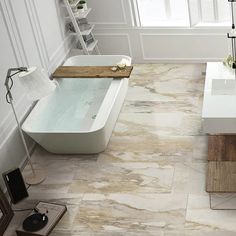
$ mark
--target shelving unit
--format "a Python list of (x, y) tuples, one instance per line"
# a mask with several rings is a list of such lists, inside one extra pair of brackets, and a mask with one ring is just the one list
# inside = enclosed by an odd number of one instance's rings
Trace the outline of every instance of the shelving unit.
[[(92, 25), (90, 29), (82, 31), (81, 32), (82, 35), (85, 36), (90, 34), (91, 32), (92, 34), (92, 30), (93, 30), (95, 25)], [(73, 35), (77, 35), (77, 33), (73, 32), (69, 32)]]
[[(92, 52), (94, 49), (97, 50), (96, 48), (99, 48), (97, 47), (98, 41), (99, 40), (95, 40), (95, 41), (87, 46), (87, 48), (88, 52)], [(97, 53), (100, 54), (100, 53), (101, 52)]]
[[(91, 8), (87, 8), (89, 9), (85, 10), (85, 12), (81, 14), (75, 13), (73, 13), (75, 18), (78, 19), (87, 18), (88, 14), (90, 13), (92, 9)], [(66, 16), (66, 19), (70, 19), (69, 15), (67, 18)]]
[[(78, 19), (88, 18), (87, 17), (90, 12), (93, 9), (89, 8), (83, 12), (85, 13), (80, 14), (78, 13), (74, 13), (72, 9), (77, 7), (79, 3), (80, 0), (76, 0), (73, 4), (70, 4), (68, 0), (64, 0), (65, 8), (66, 6), (69, 15), (66, 19), (71, 21), (74, 27), (75, 31), (76, 32), (69, 32), (73, 35), (75, 35), (79, 43), (81, 44), (84, 54), (89, 55), (93, 52), (95, 51), (97, 54), (101, 54), (100, 53), (97, 43), (98, 45), (98, 40), (96, 40), (92, 32), (94, 28), (94, 25), (92, 25), (90, 29), (82, 31), (79, 26), (77, 22)], [(83, 37), (83, 36), (87, 36), (90, 35), (90, 33), (93, 39), (93, 42), (88, 44), (87, 46), (87, 44)]]
[[(75, 0), (73, 4), (70, 4), (71, 8), (74, 8), (78, 6), (80, 0), (76, 0), (76, 2)], [(68, 1), (68, 3), (69, 3), (69, 2)]]

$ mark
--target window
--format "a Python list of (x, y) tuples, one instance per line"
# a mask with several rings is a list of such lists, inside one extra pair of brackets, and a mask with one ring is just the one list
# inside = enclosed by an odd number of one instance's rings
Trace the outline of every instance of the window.
[(200, 19), (199, 24), (207, 24), (211, 23), (216, 24), (228, 24), (230, 21), (230, 6), (227, 0), (201, 0), (199, 1), (200, 15)]
[(139, 25), (143, 27), (164, 26), (181, 26), (188, 27), (196, 25), (200, 26), (209, 25), (229, 24), (230, 20), (230, 9), (229, 5), (228, 0), (134, 0), (136, 3), (139, 21)]
[(138, 4), (140, 23), (141, 26), (159, 26), (172, 25), (187, 26), (189, 25), (189, 21), (188, 10), (187, 0), (138, 0), (137, 2)]

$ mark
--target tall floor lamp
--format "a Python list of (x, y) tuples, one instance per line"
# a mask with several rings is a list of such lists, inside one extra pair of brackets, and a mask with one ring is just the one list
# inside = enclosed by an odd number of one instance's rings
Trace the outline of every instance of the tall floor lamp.
[(32, 163), (29, 150), (27, 146), (23, 132), (21, 128), (19, 120), (17, 116), (13, 101), (13, 98), (11, 90), (13, 86), (13, 78), (17, 73), (19, 76), (19, 80), (25, 89), (26, 89), (28, 98), (33, 101), (39, 100), (41, 98), (53, 92), (56, 86), (52, 81), (50, 81), (47, 75), (43, 70), (36, 67), (29, 68), (24, 67), (12, 68), (8, 69), (8, 70), (5, 82), (6, 90), (7, 90), (6, 97), (6, 101), (11, 105), (22, 141), (23, 143), (27, 158), (29, 164), (31, 169), (31, 173), (25, 177), (26, 183), (30, 185), (36, 185), (44, 181), (45, 177), (45, 172), (40, 168), (35, 169)]

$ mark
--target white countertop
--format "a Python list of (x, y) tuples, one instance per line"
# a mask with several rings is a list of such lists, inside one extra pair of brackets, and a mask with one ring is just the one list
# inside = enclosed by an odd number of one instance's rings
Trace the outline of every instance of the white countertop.
[(207, 65), (206, 77), (204, 93), (204, 99), (203, 104), (202, 117), (203, 119), (210, 118), (236, 118), (236, 92), (232, 94), (228, 95), (216, 95), (212, 89), (212, 80), (215, 79), (222, 79), (226, 80), (225, 83), (228, 80), (235, 80), (235, 71), (224, 66), (222, 62), (208, 62)]

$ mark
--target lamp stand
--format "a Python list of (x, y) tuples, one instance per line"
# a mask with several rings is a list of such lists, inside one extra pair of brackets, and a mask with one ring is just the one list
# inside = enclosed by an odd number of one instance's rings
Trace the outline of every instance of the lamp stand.
[(31, 174), (25, 176), (25, 180), (27, 184), (32, 185), (36, 185), (41, 183), (45, 180), (46, 176), (44, 171), (41, 169), (36, 169), (34, 168), (30, 158), (31, 158), (30, 155), (25, 139), (24, 135), (20, 126), (20, 123), (17, 117), (15, 108), (14, 107), (13, 101), (14, 100), (10, 99), (10, 104), (12, 108), (18, 128), (24, 147), (24, 148), (26, 152), (27, 160), (31, 168), (32, 172)]
[(20, 67), (18, 68), (12, 68), (8, 69), (8, 70), (5, 82), (6, 90), (7, 90), (6, 97), (6, 101), (11, 105), (17, 124), (18, 128), (23, 144), (24, 148), (26, 152), (27, 162), (28, 160), (27, 164), (29, 163), (32, 173), (28, 175), (25, 176), (25, 182), (30, 185), (35, 185), (39, 184), (45, 180), (45, 172), (40, 168), (35, 169), (31, 161), (31, 157), (27, 146), (23, 132), (21, 128), (20, 123), (17, 117), (15, 108), (13, 102), (13, 98), (11, 93), (11, 89), (13, 85), (12, 75), (13, 76), (23, 71), (27, 71), (27, 68), (25, 67)]

